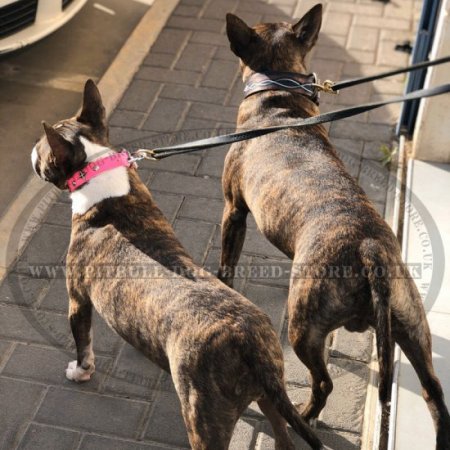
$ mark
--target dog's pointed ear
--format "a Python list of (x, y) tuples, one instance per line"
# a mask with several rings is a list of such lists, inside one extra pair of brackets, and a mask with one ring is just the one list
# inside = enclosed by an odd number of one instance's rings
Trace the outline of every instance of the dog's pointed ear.
[(81, 112), (77, 118), (78, 121), (95, 127), (105, 126), (105, 109), (103, 105), (100, 93), (97, 87), (92, 79), (88, 79), (85, 84), (83, 98), (83, 104)]
[(238, 17), (230, 13), (226, 14), (226, 30), (228, 38), (230, 42), (230, 47), (234, 54), (242, 59), (244, 59), (248, 50), (248, 48), (253, 39), (257, 36), (255, 31), (250, 27), (242, 20)]
[(42, 124), (50, 147), (53, 155), (55, 156), (56, 164), (60, 167), (64, 167), (65, 163), (68, 161), (71, 156), (71, 143), (68, 141), (60, 134), (50, 125), (43, 121)]
[(301, 43), (303, 49), (305, 54), (314, 46), (317, 40), (322, 21), (322, 4), (317, 4), (308, 11), (293, 27), (294, 32)]

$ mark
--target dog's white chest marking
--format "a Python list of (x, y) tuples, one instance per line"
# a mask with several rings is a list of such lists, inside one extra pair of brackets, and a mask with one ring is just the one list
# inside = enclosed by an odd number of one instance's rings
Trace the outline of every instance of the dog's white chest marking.
[[(98, 203), (107, 198), (124, 196), (128, 194), (130, 190), (130, 183), (126, 167), (119, 167), (103, 173), (97, 177), (92, 179), (78, 190), (70, 194), (72, 201), (72, 214), (84, 214), (93, 206)], [(87, 161), (91, 161), (106, 156), (109, 152), (111, 155), (114, 151), (107, 152), (107, 148), (91, 142), (82, 136), (80, 139), (84, 146), (87, 157)]]

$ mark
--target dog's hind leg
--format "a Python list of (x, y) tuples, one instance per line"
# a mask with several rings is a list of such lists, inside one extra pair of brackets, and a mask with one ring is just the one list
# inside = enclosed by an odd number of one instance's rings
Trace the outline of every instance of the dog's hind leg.
[(301, 409), (300, 413), (305, 420), (309, 420), (317, 418), (326, 403), (327, 398), (333, 389), (333, 384), (326, 367), (324, 356), (325, 343), (327, 334), (321, 335), (313, 326), (309, 326), (298, 333), (299, 330), (289, 331), (289, 338), (295, 352), (300, 359), (310, 371), (312, 382), (310, 399), (306, 405)]
[(239, 259), (245, 239), (246, 229), (246, 221), (248, 209), (242, 207), (237, 207), (236, 204), (227, 199), (223, 215), (222, 224), (222, 245), (220, 266), (218, 274), (218, 278), (227, 285), (231, 287), (233, 286), (234, 271)]
[(319, 302), (319, 290), (315, 288), (315, 280), (292, 280), (288, 301), (289, 324), (288, 329), (289, 340), (297, 356), (309, 370), (312, 380), (312, 389), (310, 399), (306, 405), (300, 412), (305, 420), (316, 419), (324, 407), (327, 399), (333, 388), (333, 384), (327, 369), (324, 357), (325, 344), (329, 329), (321, 310), (317, 306)]
[(272, 403), (268, 398), (264, 397), (258, 401), (258, 405), (263, 413), (268, 419), (272, 427), (274, 433), (275, 443), (275, 450), (295, 450), (295, 446), (288, 432), (286, 420), (281, 416)]
[(413, 294), (414, 299), (408, 303), (405, 310), (405, 304), (402, 303), (402, 311), (397, 311), (394, 305), (392, 320), (392, 331), (394, 339), (399, 345), (411, 363), (419, 378), (422, 388), (422, 394), (426, 402), (431, 414), (437, 434), (436, 439), (436, 450), (446, 450), (450, 449), (450, 418), (449, 413), (444, 401), (443, 391), (440, 383), (435, 374), (432, 362), (431, 335), (424, 311), (418, 294)]
[(77, 353), (77, 360), (69, 363), (66, 372), (66, 377), (71, 380), (77, 382), (88, 381), (95, 370), (94, 359), (92, 331), (92, 304), (90, 299), (82, 298), (74, 293), (70, 293), (69, 310), (69, 320), (72, 333), (75, 341)]

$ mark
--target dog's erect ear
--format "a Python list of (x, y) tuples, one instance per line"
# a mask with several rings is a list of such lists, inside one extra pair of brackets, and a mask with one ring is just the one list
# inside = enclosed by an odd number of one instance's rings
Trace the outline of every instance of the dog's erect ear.
[(72, 152), (72, 145), (50, 125), (49, 126), (44, 120), (42, 123), (49, 144), (52, 152), (55, 158), (57, 166), (63, 168), (67, 162), (71, 158)]
[(83, 102), (82, 110), (77, 119), (80, 122), (85, 123), (94, 127), (105, 127), (105, 110), (102, 101), (100, 93), (97, 87), (92, 79), (88, 79), (84, 87)]
[(230, 42), (230, 47), (234, 54), (242, 59), (244, 59), (249, 49), (249, 45), (257, 36), (255, 31), (250, 27), (242, 20), (238, 17), (230, 13), (226, 14), (226, 29), (228, 38)]
[(305, 55), (315, 44), (317, 40), (319, 31), (321, 26), (322, 18), (322, 4), (318, 4), (311, 8), (294, 26), (293, 24), (293, 29), (302, 46)]

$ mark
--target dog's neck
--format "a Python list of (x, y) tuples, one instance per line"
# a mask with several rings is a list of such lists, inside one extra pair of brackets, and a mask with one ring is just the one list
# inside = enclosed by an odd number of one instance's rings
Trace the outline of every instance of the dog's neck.
[(288, 121), (297, 122), (301, 119), (319, 114), (319, 108), (312, 100), (303, 95), (293, 92), (279, 90), (277, 91), (264, 91), (248, 97), (243, 100), (240, 105), (237, 123), (238, 128), (248, 128), (264, 126), (273, 126), (287, 123)]
[[(128, 172), (126, 167), (118, 167), (109, 171), (105, 172), (94, 178), (77, 190), (70, 194), (72, 201), (72, 213), (81, 215), (86, 213), (92, 207), (106, 198), (119, 197), (126, 195), (130, 192), (130, 184)], [(79, 138), (83, 144), (87, 157), (86, 161), (89, 162), (115, 152), (112, 149), (93, 143), (83, 137)]]

